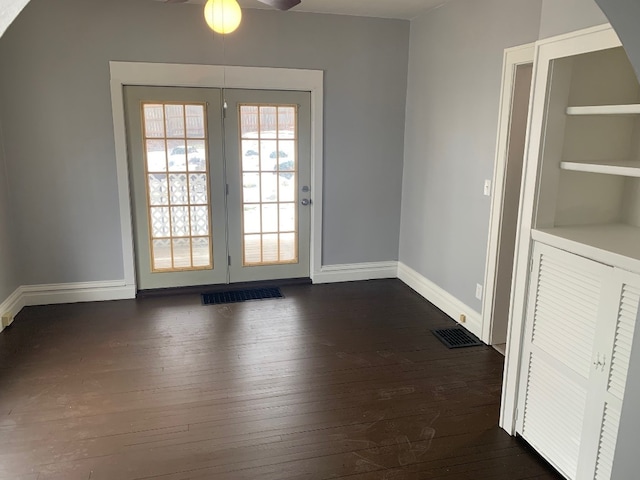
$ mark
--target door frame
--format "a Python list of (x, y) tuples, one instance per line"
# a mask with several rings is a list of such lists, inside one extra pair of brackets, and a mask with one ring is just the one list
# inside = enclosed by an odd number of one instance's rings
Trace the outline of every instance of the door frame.
[(310, 274), (312, 280), (321, 273), (322, 259), (323, 127), (323, 83), (324, 71), (317, 70), (184, 64), (176, 64), (110, 61), (110, 83), (116, 162), (125, 285), (137, 291), (135, 269), (131, 203), (123, 89), (124, 85), (227, 88), (265, 90), (294, 90), (311, 92), (311, 193)]
[[(506, 172), (508, 160), (513, 102), (517, 69), (520, 65), (534, 64), (535, 42), (523, 45), (505, 49), (503, 59), (502, 82), (495, 156), (493, 176), (487, 252), (484, 283), (484, 293), (482, 305), (482, 339), (486, 344), (491, 344), (495, 295), (496, 293), (500, 240), (502, 229), (502, 211), (506, 188)], [(533, 76), (529, 99), (529, 114), (530, 114), (533, 89)]]

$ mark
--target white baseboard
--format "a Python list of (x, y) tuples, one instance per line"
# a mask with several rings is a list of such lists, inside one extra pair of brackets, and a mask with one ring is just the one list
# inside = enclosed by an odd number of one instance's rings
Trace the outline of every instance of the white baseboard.
[(398, 266), (398, 262), (394, 261), (386, 262), (364, 263), (323, 266), (320, 272), (313, 275), (312, 280), (314, 284), (343, 282), (391, 278), (397, 278)]
[(115, 300), (135, 298), (136, 290), (135, 285), (127, 285), (124, 280), (114, 281), (80, 282), (76, 283), (34, 285), (20, 286), (0, 305), (0, 315), (8, 313), (15, 317), (24, 306), (70, 303)]
[(466, 321), (462, 326), (481, 339), (482, 327), (481, 314), (474, 310), (428, 279), (403, 263), (399, 261), (398, 266), (398, 278), (457, 322), (458, 322), (461, 314), (466, 315)]
[[(19, 287), (0, 304), (0, 316), (7, 314), (14, 317), (19, 313), (24, 306), (24, 301), (21, 295), (20, 287)], [(0, 331), (4, 328), (1, 321), (0, 323)]]
[[(384, 262), (334, 265), (322, 267), (321, 272), (315, 274), (312, 282), (317, 284), (390, 278), (398, 278), (452, 318), (458, 322), (460, 314), (466, 315), (465, 327), (475, 335), (481, 338), (481, 315), (477, 312), (417, 272), (401, 262), (392, 261)], [(7, 313), (16, 316), (24, 306), (29, 306), (68, 303), (131, 299), (136, 297), (136, 285), (127, 285), (123, 279), (119, 281), (106, 281), (19, 286), (0, 306), (0, 315)]]
[(48, 284), (24, 286), (20, 287), (22, 297), (24, 298), (25, 306), (68, 303), (101, 301), (127, 299), (135, 298), (136, 289), (135, 285), (126, 285), (123, 279), (118, 281), (107, 281), (85, 282), (58, 284)]

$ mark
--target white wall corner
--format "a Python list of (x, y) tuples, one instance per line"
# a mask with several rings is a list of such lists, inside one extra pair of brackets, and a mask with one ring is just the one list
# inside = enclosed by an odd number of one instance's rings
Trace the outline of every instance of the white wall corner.
[(482, 332), (482, 323), (481, 314), (465, 304), (455, 297), (416, 271), (399, 261), (398, 266), (398, 278), (415, 291), (427, 300), (433, 304), (458, 323), (461, 314), (466, 315), (466, 323), (460, 324), (480, 339)]
[(359, 263), (355, 264), (346, 264), (325, 266), (321, 267), (320, 272), (317, 272), (312, 275), (312, 280), (314, 284), (343, 282), (392, 278), (397, 278), (398, 274), (398, 261), (389, 261), (387, 262)]

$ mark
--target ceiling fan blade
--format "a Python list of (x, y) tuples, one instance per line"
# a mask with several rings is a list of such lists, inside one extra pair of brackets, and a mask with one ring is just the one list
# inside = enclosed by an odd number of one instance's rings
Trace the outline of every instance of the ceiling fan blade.
[(286, 11), (297, 5), (301, 3), (301, 0), (257, 0), (260, 2), (280, 10)]

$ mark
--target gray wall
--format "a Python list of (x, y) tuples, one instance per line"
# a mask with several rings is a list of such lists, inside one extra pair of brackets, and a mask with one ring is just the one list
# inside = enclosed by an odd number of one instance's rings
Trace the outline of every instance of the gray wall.
[(240, 30), (223, 41), (208, 30), (201, 18), (201, 5), (166, 5), (150, 0), (33, 0), (0, 40), (0, 100), (5, 127), (6, 151), (14, 200), (25, 284), (121, 279), (123, 275), (109, 83), (108, 60), (183, 63), (222, 64), (319, 69), (325, 70), (325, 147), (324, 264), (397, 260), (401, 193), (409, 22), (401, 21), (246, 9)]
[(540, 27), (540, 39), (606, 23), (608, 21), (594, 0), (543, 0)]
[(628, 55), (635, 69), (637, 74), (640, 74), (640, 30), (638, 27), (640, 20), (640, 3), (636, 0), (598, 0), (598, 3), (610, 21), (624, 45)]
[(13, 227), (9, 188), (7, 176), (3, 145), (2, 125), (0, 123), (0, 304), (20, 285), (20, 282), (15, 267), (14, 258), (16, 253), (14, 237), (15, 230)]
[(411, 25), (410, 51), (400, 249), (400, 260), (472, 308), (481, 311), (481, 302), (475, 298), (475, 285), (484, 282), (490, 200), (483, 195), (483, 180), (492, 178), (501, 81), (503, 49), (534, 41), (538, 38), (541, 2), (529, 0), (455, 0), (413, 21)]

